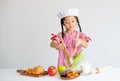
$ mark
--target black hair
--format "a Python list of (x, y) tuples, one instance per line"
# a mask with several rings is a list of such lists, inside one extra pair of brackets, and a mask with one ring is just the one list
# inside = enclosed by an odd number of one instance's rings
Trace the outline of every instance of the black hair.
[[(63, 27), (64, 23), (64, 19), (66, 18), (62, 18), (61, 21), (61, 25), (62, 33), (61, 31), (62, 35), (62, 38), (64, 38), (64, 28)], [(81, 31), (82, 33), (82, 31), (79, 20), (77, 16), (73, 16), (76, 18), (78, 25), (80, 33)]]

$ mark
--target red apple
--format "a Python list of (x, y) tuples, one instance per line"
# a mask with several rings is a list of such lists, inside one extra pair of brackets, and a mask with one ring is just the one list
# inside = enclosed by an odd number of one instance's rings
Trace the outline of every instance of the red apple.
[(55, 66), (52, 66), (48, 67), (48, 74), (51, 76), (55, 76), (57, 73), (57, 68)]

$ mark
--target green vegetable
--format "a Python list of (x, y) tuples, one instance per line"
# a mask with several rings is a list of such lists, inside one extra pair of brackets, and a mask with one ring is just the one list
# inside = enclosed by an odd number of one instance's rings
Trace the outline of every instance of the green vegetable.
[(80, 53), (79, 51), (79, 53), (73, 60), (73, 62), (71, 68), (72, 70), (76, 68), (78, 66), (79, 66), (84, 57), (84, 54), (82, 50)]

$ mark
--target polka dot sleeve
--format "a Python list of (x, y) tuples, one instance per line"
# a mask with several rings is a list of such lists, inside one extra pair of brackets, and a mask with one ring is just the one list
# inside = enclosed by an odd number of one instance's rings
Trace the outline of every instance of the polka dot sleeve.
[(81, 32), (79, 36), (79, 38), (80, 38), (86, 41), (87, 42), (91, 41), (91, 38), (86, 35), (85, 34)]

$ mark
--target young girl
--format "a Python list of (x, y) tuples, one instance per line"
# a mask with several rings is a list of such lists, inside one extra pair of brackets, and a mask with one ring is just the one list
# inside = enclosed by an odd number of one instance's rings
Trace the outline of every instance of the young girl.
[[(74, 8), (70, 8), (70, 9), (63, 11), (62, 11), (58, 13), (58, 17), (60, 18), (61, 22), (61, 27), (62, 31), (56, 35), (52, 34), (53, 35), (51, 39), (52, 39), (50, 46), (57, 49), (59, 51), (58, 66), (58, 67), (62, 65), (66, 66), (68, 68), (74, 69), (79, 65), (81, 60), (83, 59), (83, 55), (82, 48), (86, 48), (88, 45), (88, 43), (90, 39), (88, 36), (83, 33), (80, 25), (78, 17), (79, 11), (78, 9)], [(71, 64), (70, 58), (69, 60), (68, 58), (69, 62), (64, 61), (68, 59), (65, 57), (72, 58), (73, 62)], [(76, 27), (79, 27), (79, 31), (76, 30)], [(63, 38), (63, 42), (62, 40)], [(67, 56), (66, 54), (67, 52)]]

